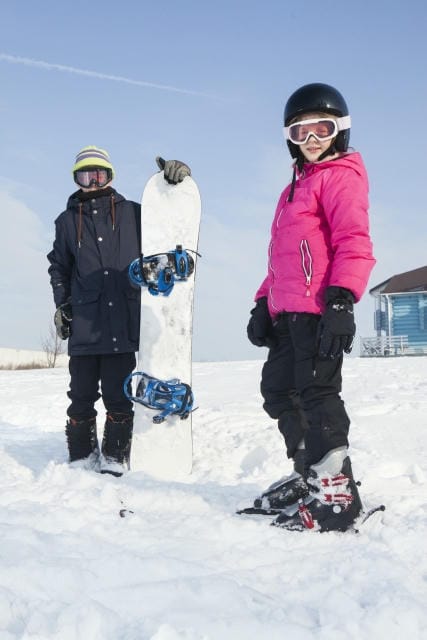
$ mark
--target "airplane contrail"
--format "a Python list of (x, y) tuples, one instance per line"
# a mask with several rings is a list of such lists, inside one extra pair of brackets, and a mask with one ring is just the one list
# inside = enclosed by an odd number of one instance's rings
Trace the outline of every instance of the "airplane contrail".
[(202, 97), (214, 98), (214, 96), (204, 93), (192, 90), (179, 88), (173, 86), (160, 84), (113, 75), (90, 70), (81, 69), (65, 65), (57, 64), (29, 58), (0, 53), (0, 61), (29, 66), (50, 71), (64, 72), (74, 74), (105, 80), (161, 90)]

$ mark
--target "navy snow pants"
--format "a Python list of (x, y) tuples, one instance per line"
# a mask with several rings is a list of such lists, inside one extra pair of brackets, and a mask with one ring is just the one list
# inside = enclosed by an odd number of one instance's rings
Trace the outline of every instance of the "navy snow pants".
[[(68, 393), (71, 403), (67, 411), (68, 416), (80, 420), (88, 419), (96, 416), (95, 403), (101, 396), (107, 412), (116, 413), (133, 414), (133, 405), (126, 397), (123, 390), (123, 383), (127, 376), (134, 370), (136, 363), (135, 352), (115, 354), (71, 356), (69, 361), (70, 381), (70, 389)], [(99, 384), (102, 388), (99, 394)]]

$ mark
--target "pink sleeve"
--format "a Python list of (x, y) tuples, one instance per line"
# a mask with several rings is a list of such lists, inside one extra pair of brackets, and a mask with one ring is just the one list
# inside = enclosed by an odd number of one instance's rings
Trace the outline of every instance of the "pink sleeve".
[(329, 224), (332, 249), (334, 254), (332, 264), (329, 285), (343, 287), (351, 290), (358, 302), (366, 288), (371, 271), (376, 262), (372, 253), (372, 244), (369, 233), (368, 204), (368, 182), (366, 174), (361, 174), (351, 168), (343, 167), (339, 173), (332, 170), (325, 179), (322, 196), (322, 202), (326, 218)]

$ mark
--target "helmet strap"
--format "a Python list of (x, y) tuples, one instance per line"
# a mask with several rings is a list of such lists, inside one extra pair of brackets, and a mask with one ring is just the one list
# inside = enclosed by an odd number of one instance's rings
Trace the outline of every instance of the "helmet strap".
[(307, 161), (305, 157), (300, 150), (298, 150), (298, 154), (295, 165), (297, 165), (296, 166), (300, 172), (303, 170), (304, 165)]
[(335, 144), (335, 139), (330, 146), (320, 155), (316, 162), (320, 161), (324, 159), (328, 156), (330, 155), (334, 155), (338, 152), (337, 151)]
[(299, 148), (294, 145), (296, 148), (294, 157), (296, 158), (295, 162), (293, 166), (293, 172), (290, 192), (288, 198), (288, 202), (292, 202), (294, 194), (296, 184), (297, 168), (300, 173), (303, 169), (303, 167), (306, 160)]
[(292, 203), (294, 194), (296, 182), (296, 172), (298, 161), (298, 159), (294, 164), (293, 168), (293, 172), (291, 186), (287, 201)]

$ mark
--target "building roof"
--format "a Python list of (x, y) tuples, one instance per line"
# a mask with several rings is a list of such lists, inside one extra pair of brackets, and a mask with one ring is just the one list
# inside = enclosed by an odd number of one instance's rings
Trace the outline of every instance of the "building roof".
[(395, 275), (381, 283), (370, 289), (369, 293), (374, 296), (377, 296), (381, 294), (388, 294), (418, 291), (427, 291), (427, 266), (425, 266), (420, 268), (399, 274)]

